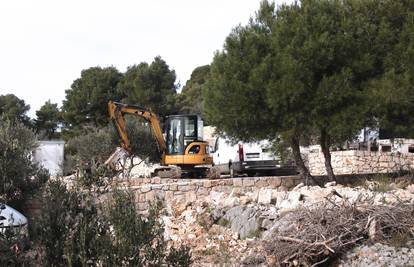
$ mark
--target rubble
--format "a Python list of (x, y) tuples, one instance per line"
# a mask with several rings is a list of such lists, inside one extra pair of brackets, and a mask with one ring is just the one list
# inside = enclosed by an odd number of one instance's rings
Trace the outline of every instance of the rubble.
[[(165, 238), (176, 245), (184, 244), (190, 246), (195, 261), (194, 266), (227, 265), (249, 265), (253, 266), (260, 265), (266, 266), (274, 264), (278, 260), (271, 255), (268, 255), (261, 241), (271, 239), (276, 231), (283, 232), (295, 231), (295, 225), (291, 223), (291, 219), (297, 209), (319, 207), (324, 204), (339, 205), (347, 202), (350, 206), (354, 203), (370, 203), (375, 206), (390, 205), (401, 203), (409, 203), (414, 204), (414, 187), (410, 185), (405, 189), (395, 189), (388, 192), (378, 192), (371, 190), (367, 186), (353, 187), (347, 187), (333, 183), (329, 183), (325, 187), (297, 185), (292, 191), (282, 191), (275, 189), (262, 188), (251, 192), (232, 191), (229, 193), (212, 191), (205, 198), (192, 201), (179, 201), (168, 203), (167, 215), (162, 218), (165, 225)], [(414, 251), (406, 252), (412, 256)], [(342, 265), (346, 266), (358, 266), (356, 265)]]

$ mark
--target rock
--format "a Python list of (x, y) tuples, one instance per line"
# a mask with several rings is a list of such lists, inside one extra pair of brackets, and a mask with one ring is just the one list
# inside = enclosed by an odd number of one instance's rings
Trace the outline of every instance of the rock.
[(215, 209), (211, 212), (211, 216), (214, 222), (217, 223), (225, 214), (225, 210), (222, 208), (217, 208)]
[(266, 230), (270, 229), (272, 227), (273, 223), (272, 221), (268, 219), (264, 219), (262, 222), (261, 227), (265, 229)]
[(270, 189), (261, 188), (259, 191), (258, 198), (258, 203), (261, 204), (270, 204), (272, 199), (272, 190)]
[(193, 191), (188, 191), (190, 192), (186, 192), (186, 201), (189, 202), (195, 202), (197, 198), (196, 193)]
[(297, 191), (301, 188), (304, 187), (304, 183), (302, 183), (304, 182), (300, 183), (293, 188), (292, 191)]
[(185, 220), (188, 224), (191, 224), (195, 222), (196, 220), (195, 216), (194, 215), (194, 211), (192, 210), (186, 210), (182, 213), (182, 217), (183, 215)]
[(231, 228), (234, 231), (239, 233), (241, 239), (243, 239), (255, 232), (259, 226), (259, 217), (255, 208), (242, 206), (237, 206), (228, 210), (223, 217), (230, 222)]
[(407, 190), (412, 193), (414, 193), (414, 184), (410, 184), (412, 185), (408, 185), (406, 188), (406, 190)]
[(179, 217), (177, 216), (181, 216), (181, 215), (186, 209), (188, 205), (186, 202), (179, 202), (177, 203), (173, 203), (171, 206), (171, 208), (173, 212), (174, 216)]
[(406, 190), (404, 190), (398, 189), (393, 192), (395, 196), (399, 198), (401, 201), (405, 201), (406, 202), (411, 200), (412, 198), (413, 200), (413, 194), (410, 192)]
[(289, 218), (294, 215), (292, 213), (288, 213), (284, 215), (283, 215), (277, 220), (273, 221), (271, 228), (263, 233), (262, 238), (265, 240), (272, 239), (273, 236), (276, 231), (279, 232), (283, 232), (294, 231), (295, 229), (295, 225), (290, 222), (293, 221)]
[(246, 195), (247, 196), (254, 202), (257, 202), (258, 198), (259, 192), (260, 191), (256, 190), (252, 192), (247, 192)]
[(210, 195), (210, 199), (214, 204), (218, 205), (221, 205), (224, 198), (224, 194), (223, 192), (211, 191), (209, 197)]
[(276, 266), (277, 260), (277, 258), (273, 255), (271, 255), (267, 257), (266, 260), (268, 265), (271, 266)]
[(293, 210), (297, 208), (301, 205), (301, 198), (302, 194), (300, 192), (296, 192), (292, 191), (287, 194), (287, 198), (282, 200), (283, 201), (278, 201), (276, 206), (282, 211), (283, 210), (285, 210), (285, 212), (288, 210)]
[(232, 207), (239, 204), (239, 198), (235, 196), (239, 194), (235, 189), (233, 189), (230, 194), (223, 202), (223, 206), (226, 207)]
[(238, 240), (239, 239), (239, 235), (236, 231), (231, 237), (233, 238), (231, 239)]
[(232, 207), (236, 205), (239, 205), (240, 203), (239, 198), (235, 197), (228, 197), (228, 198), (224, 200), (223, 206), (226, 207)]
[(196, 237), (196, 235), (192, 233), (191, 233), (187, 235), (188, 239), (195, 239)]
[(332, 182), (328, 182), (325, 184), (325, 188), (330, 187), (336, 186), (336, 182), (334, 181), (330, 181)]
[(367, 267), (386, 266), (413, 266), (414, 262), (414, 250), (407, 248), (396, 248), (383, 244), (377, 243), (372, 245), (367, 245), (360, 247), (354, 249), (343, 257), (341, 261), (341, 266), (346, 267), (369, 266)]
[(252, 201), (250, 197), (246, 196), (241, 196), (239, 199), (239, 204), (241, 205), (245, 205), (251, 203), (251, 201)]

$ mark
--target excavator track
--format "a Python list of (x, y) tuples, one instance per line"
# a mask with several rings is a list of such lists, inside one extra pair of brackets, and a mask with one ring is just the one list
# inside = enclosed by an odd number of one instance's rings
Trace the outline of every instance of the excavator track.
[(178, 179), (179, 179), (182, 177), (182, 173), (181, 168), (180, 168), (176, 166), (164, 166), (166, 167), (162, 167), (155, 169), (153, 175), (161, 178)]
[(174, 179), (179, 179), (183, 178), (192, 179), (203, 178), (212, 179), (216, 179), (220, 178), (220, 174), (219, 170), (215, 167), (204, 167), (188, 169), (182, 169), (177, 166), (164, 166), (159, 168), (155, 169), (152, 175), (155, 177)]

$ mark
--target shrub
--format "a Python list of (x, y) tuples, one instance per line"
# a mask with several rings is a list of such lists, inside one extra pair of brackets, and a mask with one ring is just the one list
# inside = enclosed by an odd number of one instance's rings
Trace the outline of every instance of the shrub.
[(44, 198), (44, 210), (37, 222), (37, 231), (38, 243), (44, 249), (43, 261), (45, 266), (88, 266), (92, 265), (109, 266), (188, 266), (192, 263), (190, 251), (186, 246), (178, 249), (172, 248), (168, 252), (166, 244), (163, 238), (164, 229), (159, 217), (161, 209), (160, 202), (150, 207), (148, 216), (144, 217), (138, 214), (132, 194), (118, 190), (112, 191), (112, 196), (107, 205), (97, 204), (98, 196), (90, 191), (79, 191), (69, 192), (60, 181), (50, 181), (47, 187)]
[[(133, 116), (126, 116), (126, 126), (130, 142), (135, 155), (136, 155), (143, 159), (147, 158), (151, 162), (160, 162), (160, 154), (158, 149), (158, 145), (151, 131), (151, 127), (142, 122), (142, 119), (131, 117)], [(114, 135), (118, 144), (119, 142), (119, 138), (114, 128)]]
[(70, 230), (75, 227), (75, 219), (80, 213), (80, 195), (75, 192), (71, 192), (67, 191), (65, 185), (59, 181), (51, 180), (47, 185), (42, 203), (43, 211), (40, 218), (34, 222), (37, 226), (35, 230), (38, 240), (44, 249), (44, 263), (48, 266), (62, 266), (69, 261), (64, 258), (66, 240), (68, 239)]
[(106, 160), (115, 148), (116, 146), (112, 139), (111, 132), (108, 127), (100, 129), (92, 127), (85, 127), (85, 133), (72, 138), (68, 140), (66, 149), (68, 154), (72, 155), (76, 155), (77, 163), (86, 163), (91, 162), (95, 164), (102, 163)]
[(42, 169), (36, 164), (32, 162), (32, 154), (37, 145), (36, 139), (34, 133), (28, 128), (21, 123), (16, 121), (11, 121), (4, 118), (0, 118), (0, 200), (7, 202), (23, 200), (24, 195), (40, 187), (47, 179), (49, 175), (46, 171)]
[[(68, 140), (66, 148), (65, 163), (65, 173), (69, 173), (79, 169), (86, 183), (93, 183), (93, 181), (87, 181), (91, 179), (90, 174), (94, 174), (97, 170), (106, 160), (121, 142), (120, 138), (113, 125), (109, 125), (100, 129), (90, 126), (84, 128), (84, 133), (74, 137)], [(127, 133), (134, 155), (138, 156), (143, 159), (147, 158), (152, 162), (159, 162), (160, 156), (155, 139), (152, 135), (150, 127), (143, 124), (138, 118), (127, 117), (126, 120)]]

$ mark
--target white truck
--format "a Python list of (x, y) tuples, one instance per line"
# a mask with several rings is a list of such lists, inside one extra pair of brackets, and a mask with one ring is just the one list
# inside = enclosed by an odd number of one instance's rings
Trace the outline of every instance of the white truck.
[(213, 157), (214, 165), (219, 169), (221, 174), (228, 174), (232, 177), (243, 174), (247, 174), (249, 176), (253, 176), (258, 174), (263, 175), (274, 175), (281, 166), (280, 164), (280, 160), (272, 154), (269, 148), (271, 144), (266, 140), (258, 142), (248, 143), (239, 142), (235, 144), (226, 138), (220, 137), (216, 137), (213, 150)]

